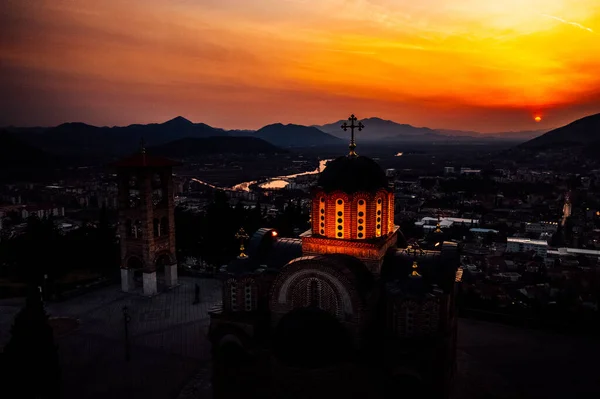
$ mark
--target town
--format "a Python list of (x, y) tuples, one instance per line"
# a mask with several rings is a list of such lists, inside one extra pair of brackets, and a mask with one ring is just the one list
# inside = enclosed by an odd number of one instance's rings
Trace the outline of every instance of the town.
[[(465, 316), (553, 328), (598, 328), (600, 233), (600, 169), (577, 173), (544, 168), (544, 164), (521, 166), (490, 155), (503, 153), (505, 147), (491, 148), (491, 153), (473, 157), (479, 147), (462, 144), (462, 148), (407, 145), (402, 153), (367, 145), (362, 149), (381, 164), (394, 188), (395, 218), (408, 245), (417, 245), (435, 232), (462, 245), (459, 309)], [(269, 225), (288, 237), (296, 237), (309, 227), (310, 189), (336, 150), (327, 149), (318, 154), (313, 148), (277, 157), (259, 156), (253, 161), (248, 159), (204, 160), (194, 158), (175, 169), (174, 182), (178, 252), (178, 259), (185, 274), (212, 275), (236, 255), (235, 231), (243, 226), (250, 234), (261, 225)], [(0, 214), (0, 249), (4, 255), (0, 269), (0, 296), (7, 297), (21, 293), (25, 283), (19, 280), (18, 259), (11, 255), (32, 218), (51, 220), (62, 239), (69, 242), (83, 242), (103, 228), (115, 234), (113, 242), (104, 243), (112, 249), (112, 262), (118, 262), (118, 238), (116, 234), (117, 186), (111, 168), (97, 167), (73, 171), (67, 179), (43, 182), (17, 182), (2, 186)], [(60, 272), (49, 270), (47, 274), (56, 280), (59, 291), (73, 291), (109, 278), (118, 268), (91, 267), (80, 260), (69, 260), (77, 251), (61, 255), (63, 265)], [(213, 235), (208, 226), (216, 217), (216, 209), (227, 209), (227, 214)], [(276, 165), (256, 168), (261, 162)], [(247, 169), (254, 169), (254, 173), (239, 173)]]

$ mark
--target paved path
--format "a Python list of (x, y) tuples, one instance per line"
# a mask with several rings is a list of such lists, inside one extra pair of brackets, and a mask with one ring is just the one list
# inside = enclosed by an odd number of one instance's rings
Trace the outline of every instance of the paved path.
[[(165, 399), (177, 397), (187, 382), (207, 369), (210, 359), (210, 345), (206, 337), (208, 322), (208, 310), (220, 301), (220, 284), (217, 280), (207, 279), (181, 278), (179, 287), (151, 298), (121, 293), (117, 284), (59, 303), (49, 303), (46, 308), (50, 317), (71, 317), (80, 320), (80, 327), (57, 339), (63, 374), (63, 395), (64, 399), (97, 398), (157, 398)], [(9, 300), (0, 302), (0, 345), (5, 345), (12, 320), (23, 304), (23, 300)], [(129, 325), (131, 348), (131, 362), (125, 362), (124, 328), (122, 306), (128, 307), (132, 319)], [(201, 303), (193, 306), (194, 287), (196, 282), (200, 285)], [(205, 381), (206, 392), (197, 392), (197, 398), (207, 397), (210, 384)]]

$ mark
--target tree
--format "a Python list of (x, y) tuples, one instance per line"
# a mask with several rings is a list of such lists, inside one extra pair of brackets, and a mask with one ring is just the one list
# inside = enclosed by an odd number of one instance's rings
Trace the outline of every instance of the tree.
[(110, 224), (106, 207), (103, 205), (101, 210), (97, 227), (94, 231), (92, 237), (92, 252), (96, 253), (96, 262), (94, 262), (94, 268), (103, 274), (108, 274), (115, 270), (118, 270), (119, 260), (120, 255), (119, 246), (116, 239), (116, 230)]
[(54, 340), (52, 329), (48, 322), (48, 317), (44, 309), (40, 291), (37, 287), (32, 287), (27, 298), (26, 305), (16, 316), (11, 331), (11, 337), (4, 350), (2, 358), (2, 376), (6, 378), (6, 385), (2, 385), (2, 390), (11, 394), (13, 398), (36, 398), (51, 399), (59, 397), (60, 379), (60, 369), (57, 350)]
[(64, 265), (59, 257), (60, 235), (51, 216), (47, 218), (41, 219), (36, 216), (30, 216), (27, 221), (27, 225), (25, 233), (22, 238), (21, 243), (23, 246), (18, 252), (21, 258), (18, 260), (19, 266), (25, 273), (25, 277), (28, 282), (36, 286), (41, 285), (44, 280), (45, 273), (52, 279), (63, 272), (58, 266)]

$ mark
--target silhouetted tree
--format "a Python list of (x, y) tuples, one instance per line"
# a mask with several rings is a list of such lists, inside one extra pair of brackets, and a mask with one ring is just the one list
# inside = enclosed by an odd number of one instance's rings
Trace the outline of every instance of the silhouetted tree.
[(2, 358), (2, 376), (5, 383), (2, 387), (3, 392), (8, 393), (8, 397), (20, 399), (46, 398), (50, 399), (59, 397), (60, 379), (60, 371), (57, 348), (54, 342), (53, 332), (48, 322), (48, 318), (44, 308), (40, 293), (37, 287), (31, 287), (25, 307), (16, 316), (11, 331), (11, 337), (4, 350)]
[(52, 279), (63, 272), (61, 268), (64, 264), (60, 258), (60, 235), (55, 225), (52, 217), (41, 219), (36, 216), (30, 216), (27, 221), (27, 225), (26, 230), (18, 245), (19, 262), (19, 267), (23, 269), (27, 281), (36, 286), (41, 285), (46, 274)]
[(116, 229), (110, 224), (106, 207), (103, 205), (101, 210), (97, 227), (92, 238), (93, 242), (97, 243), (94, 253), (97, 254), (95, 265), (96, 270), (103, 274), (107, 274), (114, 270), (118, 270), (118, 268), (120, 253), (119, 246), (116, 239)]

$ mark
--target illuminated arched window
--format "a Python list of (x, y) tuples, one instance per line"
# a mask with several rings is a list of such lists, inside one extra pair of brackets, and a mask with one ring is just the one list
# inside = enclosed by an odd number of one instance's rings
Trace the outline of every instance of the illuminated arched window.
[(320, 197), (319, 200), (319, 216), (317, 220), (319, 224), (319, 230), (318, 230), (320, 235), (325, 235), (325, 207), (326, 201), (325, 197)]
[(335, 231), (335, 238), (344, 238), (344, 200), (340, 198), (335, 201), (335, 217), (336, 221), (335, 226), (336, 226)]
[(357, 229), (356, 233), (358, 239), (364, 239), (366, 232), (366, 202), (363, 198), (357, 201), (357, 213), (356, 217), (357, 223)]
[(394, 212), (395, 214), (394, 205), (394, 196), (389, 194), (388, 199), (388, 233), (392, 233), (394, 226)]
[(382, 229), (383, 207), (383, 201), (382, 197), (378, 197), (376, 200), (376, 204), (375, 227), (376, 237), (380, 237), (382, 234)]

